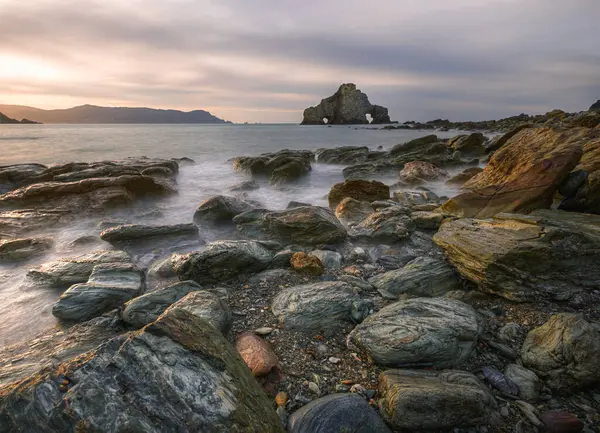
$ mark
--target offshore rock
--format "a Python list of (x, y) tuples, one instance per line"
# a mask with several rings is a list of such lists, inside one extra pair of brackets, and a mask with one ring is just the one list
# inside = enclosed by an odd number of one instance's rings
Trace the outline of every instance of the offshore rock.
[(163, 315), (156, 321), (139, 332), (116, 338), (88, 353), (33, 375), (22, 382), (4, 386), (1, 391), (0, 414), (0, 431), (23, 431), (57, 433), (71, 431), (163, 433), (169, 431), (219, 433), (283, 433), (279, 420), (269, 401), (236, 351), (221, 334), (205, 321), (184, 310), (176, 309)]
[(561, 300), (567, 300), (586, 291), (596, 290), (600, 285), (600, 268), (597, 264), (597, 255), (600, 248), (600, 216), (549, 210), (538, 210), (529, 215), (501, 214), (492, 219), (481, 220), (471, 219), (462, 219), (444, 223), (433, 237), (434, 242), (445, 250), (447, 257), (463, 277), (477, 284), (479, 290), (501, 296), (514, 301), (534, 300), (538, 296)]
[(473, 308), (459, 301), (441, 298), (416, 298), (405, 301), (400, 301), (385, 307), (378, 312), (368, 317), (349, 334), (347, 340), (348, 347), (365, 353), (378, 365), (397, 367), (419, 367), (452, 368), (458, 366), (466, 360), (474, 348), (482, 327)]
[(368, 124), (367, 114), (371, 115), (373, 124), (391, 123), (387, 108), (380, 106), (371, 104), (366, 94), (357, 89), (355, 84), (350, 83), (341, 85), (335, 94), (327, 98), (323, 99), (319, 105), (308, 108), (304, 111), (302, 125), (346, 124)]

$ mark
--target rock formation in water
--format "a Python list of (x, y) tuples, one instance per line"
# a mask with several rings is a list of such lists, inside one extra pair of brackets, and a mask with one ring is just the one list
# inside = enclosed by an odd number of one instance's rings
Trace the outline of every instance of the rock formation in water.
[(371, 115), (373, 124), (378, 124), (391, 123), (387, 108), (382, 106), (371, 104), (366, 94), (357, 89), (355, 84), (350, 83), (341, 85), (335, 94), (327, 98), (323, 99), (319, 105), (304, 110), (302, 125), (342, 124), (368, 124), (367, 115)]

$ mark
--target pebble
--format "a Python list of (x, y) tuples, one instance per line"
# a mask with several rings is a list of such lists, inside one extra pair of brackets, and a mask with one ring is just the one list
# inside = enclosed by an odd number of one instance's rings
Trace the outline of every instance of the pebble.
[(542, 426), (542, 422), (539, 419), (536, 414), (537, 410), (534, 406), (522, 400), (517, 400), (519, 401), (515, 401), (515, 405), (517, 406), (530, 422), (536, 426)]
[(334, 364), (338, 364), (341, 360), (340, 358), (332, 357), (330, 357), (329, 360), (330, 363)]
[(509, 410), (507, 406), (503, 406), (501, 409), (500, 414), (504, 417), (508, 417), (510, 415)]
[(270, 327), (262, 327), (255, 330), (254, 333), (261, 336), (268, 335), (272, 333), (274, 329)]
[(313, 382), (309, 382), (308, 384), (308, 388), (313, 394), (318, 395), (320, 394), (320, 390), (317, 384)]
[(350, 387), (346, 385), (342, 384), (337, 384), (335, 388), (336, 393), (347, 393), (350, 389)]

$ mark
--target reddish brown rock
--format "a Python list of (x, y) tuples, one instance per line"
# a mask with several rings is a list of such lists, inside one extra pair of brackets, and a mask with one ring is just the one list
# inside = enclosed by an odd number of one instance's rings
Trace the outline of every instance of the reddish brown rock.
[(494, 154), (489, 163), (483, 171), (466, 182), (463, 186), (468, 192), (461, 194), (446, 202), (441, 209), (447, 214), (459, 217), (487, 218), (503, 212), (528, 213), (537, 209), (549, 208), (555, 194), (559, 187), (578, 163), (583, 154), (583, 147), (595, 132), (589, 129), (577, 128), (561, 131), (548, 128), (533, 129), (529, 128), (521, 131), (509, 139), (507, 143)]
[(323, 265), (318, 257), (301, 252), (296, 252), (298, 253), (293, 254), (290, 260), (290, 264), (293, 269), (298, 272), (305, 273), (313, 275), (318, 276), (323, 274), (324, 269)]
[(236, 348), (242, 358), (250, 369), (254, 376), (263, 376), (267, 375), (273, 370), (278, 367), (279, 361), (277, 357), (267, 342), (261, 338), (250, 332), (246, 332), (239, 337), (236, 343)]
[(361, 221), (375, 211), (368, 202), (356, 200), (346, 196), (338, 205), (335, 211), (336, 218), (346, 222), (357, 222)]
[(413, 162), (409, 162), (405, 164), (399, 175), (401, 181), (411, 184), (421, 183), (425, 181), (430, 181), (447, 178), (448, 174), (445, 170), (441, 169), (430, 163), (425, 161), (415, 161)]
[(366, 201), (370, 202), (378, 200), (386, 200), (390, 198), (390, 191), (388, 186), (379, 181), (357, 180), (349, 180), (344, 182), (335, 184), (328, 195), (329, 205), (331, 209), (335, 209), (337, 206), (344, 198), (349, 197), (361, 201)]
[(546, 428), (545, 433), (578, 433), (582, 431), (584, 427), (584, 423), (575, 416), (567, 412), (555, 410), (557, 411), (547, 411), (541, 414), (540, 419), (544, 424)]

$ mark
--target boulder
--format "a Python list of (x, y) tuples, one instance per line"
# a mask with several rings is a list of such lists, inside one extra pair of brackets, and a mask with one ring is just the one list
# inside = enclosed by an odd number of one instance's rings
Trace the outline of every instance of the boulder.
[(318, 399), (302, 407), (291, 415), (288, 422), (288, 433), (324, 433), (341, 432), (364, 433), (391, 433), (391, 431), (374, 409), (369, 406), (365, 399), (356, 394), (332, 394)]
[(197, 290), (189, 293), (174, 303), (166, 310), (165, 314), (171, 314), (175, 310), (183, 310), (189, 313), (195, 317), (204, 320), (224, 335), (226, 335), (232, 325), (233, 319), (232, 313), (227, 303), (215, 292), (207, 290)]
[(448, 292), (459, 289), (460, 285), (458, 278), (453, 268), (442, 260), (428, 257), (419, 257), (406, 264), (403, 268), (391, 271), (372, 277), (369, 281), (379, 292), (384, 298), (395, 300), (401, 295), (405, 294), (415, 297), (434, 297), (441, 296)]
[(166, 309), (177, 301), (193, 291), (201, 291), (203, 287), (192, 281), (183, 281), (142, 295), (127, 302), (121, 316), (125, 322), (134, 327), (140, 328), (156, 320)]
[(199, 225), (223, 223), (231, 223), (233, 218), (237, 215), (250, 210), (254, 207), (250, 204), (240, 199), (233, 197), (219, 195), (210, 198), (202, 203), (196, 211), (194, 215), (194, 222)]
[(0, 403), (0, 430), (58, 433), (71, 431), (163, 433), (169, 431), (200, 431), (208, 433), (226, 432), (239, 433), (283, 433), (279, 420), (269, 401), (238, 354), (222, 335), (205, 321), (184, 310), (177, 309), (161, 316), (157, 321), (138, 332), (116, 338), (86, 354), (34, 374), (24, 381), (3, 388), (3, 397)]
[(263, 376), (268, 375), (274, 369), (278, 368), (279, 360), (267, 342), (259, 336), (249, 332), (245, 332), (236, 340), (236, 348), (242, 358), (254, 376)]
[(342, 254), (334, 251), (326, 250), (314, 250), (310, 252), (310, 255), (318, 258), (322, 264), (325, 269), (338, 269), (342, 267), (343, 258)]
[(86, 321), (119, 307), (140, 294), (143, 290), (143, 281), (141, 272), (129, 264), (105, 264), (94, 267), (87, 283), (75, 284), (63, 293), (52, 309), (52, 314), (59, 319), (71, 321)]
[(364, 352), (376, 363), (382, 366), (451, 368), (462, 364), (470, 355), (482, 330), (476, 312), (468, 305), (456, 300), (440, 298), (416, 298), (390, 304), (367, 318), (348, 335), (347, 342), (349, 349)]
[(344, 182), (335, 184), (330, 191), (328, 196), (329, 206), (332, 209), (336, 209), (339, 203), (347, 197), (349, 197), (359, 201), (366, 201), (370, 202), (378, 200), (386, 200), (390, 198), (390, 191), (388, 186), (378, 181), (354, 180), (348, 180)]
[(290, 259), (291, 268), (298, 272), (308, 274), (315, 276), (318, 276), (323, 274), (324, 269), (323, 265), (318, 257), (301, 252), (297, 252), (292, 255)]
[(0, 240), (0, 264), (3, 263), (25, 260), (47, 253), (54, 245), (53, 239), (40, 237), (36, 238), (24, 238), (16, 239)]
[(492, 393), (472, 374), (464, 371), (448, 370), (439, 372), (416, 370), (387, 370), (380, 375), (379, 389), (381, 397), (378, 404), (380, 412), (389, 425), (401, 431), (448, 430), (465, 427), (494, 424), (498, 419), (498, 406)]
[(347, 165), (361, 163), (367, 160), (370, 152), (368, 147), (364, 146), (359, 147), (357, 146), (345, 146), (329, 149), (324, 149), (318, 152), (317, 153), (317, 162), (322, 163)]
[(408, 238), (415, 229), (415, 225), (409, 216), (405, 215), (409, 211), (405, 208), (400, 206), (386, 208), (380, 209), (370, 215), (358, 224), (352, 227), (349, 232), (351, 237), (355, 239), (371, 241), (383, 241), (392, 242)]
[(112, 244), (118, 244), (127, 241), (161, 237), (176, 236), (196, 236), (198, 233), (198, 227), (194, 224), (188, 224), (164, 225), (157, 226), (134, 224), (121, 225), (104, 230), (100, 235), (101, 239)]
[(335, 210), (335, 216), (342, 221), (346, 223), (353, 222), (358, 222), (363, 220), (373, 212), (373, 209), (369, 202), (365, 201), (361, 201), (348, 197), (346, 197), (338, 204)]
[(367, 114), (371, 115), (374, 124), (390, 123), (390, 120), (387, 108), (371, 104), (366, 94), (357, 89), (355, 84), (351, 83), (347, 83), (340, 86), (336, 93), (329, 97), (321, 100), (320, 104), (305, 109), (303, 115), (302, 125), (346, 124), (368, 124)]
[(175, 254), (170, 258), (174, 270), (181, 280), (192, 280), (201, 284), (208, 284), (228, 281), (243, 274), (250, 274), (260, 272), (268, 267), (273, 257), (272, 253), (260, 243), (253, 241), (217, 241), (206, 245), (202, 250), (184, 254)]
[(293, 181), (309, 173), (311, 169), (311, 163), (315, 157), (314, 153), (310, 151), (294, 151), (285, 149), (275, 153), (269, 153), (256, 157), (238, 157), (233, 160), (235, 169), (239, 171), (244, 171), (256, 177), (268, 177), (271, 184), (279, 184), (290, 181)]
[(312, 245), (321, 244), (336, 244), (346, 239), (347, 235), (346, 230), (332, 212), (325, 208), (313, 206), (306, 206), (280, 211), (273, 211), (257, 210), (246, 212), (235, 217), (233, 221), (237, 226), (238, 231), (244, 235), (253, 238), (264, 238), (276, 240), (286, 244)]
[(402, 182), (409, 184), (417, 184), (429, 181), (441, 180), (446, 178), (449, 176), (447, 172), (428, 162), (422, 161), (413, 161), (405, 164), (399, 175)]
[(571, 129), (562, 132), (548, 128), (532, 129), (527, 128), (521, 131), (508, 140), (506, 144), (494, 154), (489, 163), (482, 172), (465, 183), (462, 188), (468, 191), (453, 198), (443, 205), (442, 210), (447, 214), (459, 217), (469, 217), (486, 218), (502, 212), (511, 212), (528, 213), (536, 209), (549, 208), (557, 190), (577, 164), (583, 154), (583, 146), (590, 136), (589, 129)]
[(68, 258), (64, 258), (51, 262), (43, 264), (27, 273), (28, 280), (34, 284), (47, 286), (53, 288), (66, 288), (74, 284), (86, 282), (90, 276), (95, 266), (99, 265), (122, 264), (130, 264), (131, 260), (125, 251), (98, 251), (93, 253)]
[(523, 365), (537, 373), (551, 389), (561, 394), (569, 394), (586, 387), (590, 387), (600, 382), (600, 324), (587, 322), (582, 316), (568, 313), (554, 314), (544, 325), (529, 331), (521, 350), (521, 357)]
[(368, 314), (371, 308), (370, 303), (363, 301), (346, 282), (322, 282), (283, 289), (274, 299), (272, 303), (272, 312), (286, 328), (309, 332), (326, 330), (332, 328), (338, 328), (348, 323), (362, 321)]
[(439, 228), (441, 224), (443, 219), (443, 215), (437, 212), (425, 211), (418, 211), (410, 213), (410, 217), (413, 222), (418, 229), (435, 230)]
[(459, 173), (453, 176), (445, 182), (448, 184), (455, 185), (462, 185), (476, 175), (482, 172), (484, 168), (476, 167), (472, 167), (466, 169)]
[(534, 372), (516, 364), (507, 365), (504, 373), (507, 379), (513, 382), (519, 388), (518, 395), (521, 399), (533, 402), (535, 402), (539, 399), (543, 384), (539, 378)]
[(477, 284), (479, 290), (502, 296), (513, 301), (528, 301), (540, 296), (561, 300), (567, 300), (586, 291), (595, 290), (600, 286), (600, 269), (597, 265), (597, 252), (600, 247), (600, 216), (543, 210), (539, 210), (528, 216), (513, 214), (502, 214), (488, 220), (462, 219), (444, 223), (433, 237), (434, 242), (444, 249), (449, 260), (463, 277)]
[(488, 139), (481, 133), (472, 133), (468, 135), (461, 135), (451, 138), (448, 142), (448, 146), (453, 150), (465, 153), (474, 154), (481, 154), (485, 153), (485, 143)]

